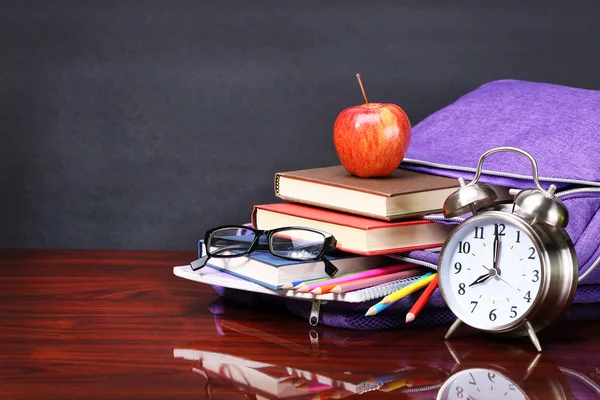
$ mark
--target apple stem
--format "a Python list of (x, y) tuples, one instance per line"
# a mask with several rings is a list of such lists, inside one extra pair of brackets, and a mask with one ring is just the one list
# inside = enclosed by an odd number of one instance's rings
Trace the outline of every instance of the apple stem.
[(356, 76), (358, 80), (363, 96), (366, 104), (367, 105), (369, 104), (364, 87), (359, 73), (357, 73)]

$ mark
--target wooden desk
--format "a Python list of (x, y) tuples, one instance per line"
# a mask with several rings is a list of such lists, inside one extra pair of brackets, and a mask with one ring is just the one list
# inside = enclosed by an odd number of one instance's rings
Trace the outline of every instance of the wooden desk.
[[(279, 384), (280, 390), (303, 391), (303, 398), (415, 398), (434, 399), (441, 384), (460, 370), (477, 367), (484, 375), (468, 376), (451, 388), (449, 399), (525, 398), (517, 395), (519, 386), (532, 398), (597, 399), (600, 370), (600, 323), (596, 321), (558, 323), (539, 334), (545, 351), (539, 357), (526, 339), (506, 341), (466, 331), (447, 345), (442, 339), (446, 326), (422, 327), (382, 332), (362, 332), (310, 326), (306, 320), (281, 311), (266, 312), (223, 301), (208, 287), (175, 277), (172, 273), (172, 266), (185, 264), (194, 258), (194, 253), (103, 251), (0, 251), (0, 398), (5, 399), (193, 399), (246, 399), (277, 398), (266, 394), (256, 397), (246, 365), (256, 363), (251, 370), (274, 375), (287, 371), (289, 385)], [(352, 386), (355, 390), (373, 389), (360, 396), (339, 388)], [(390, 373), (395, 373), (395, 383), (379, 387)], [(316, 386), (318, 380), (331, 379), (334, 387)], [(247, 376), (246, 384), (233, 381), (241, 376)], [(502, 373), (514, 381), (501, 383)], [(259, 361), (272, 367), (256, 368)], [(430, 390), (420, 390), (420, 385), (430, 385)]]

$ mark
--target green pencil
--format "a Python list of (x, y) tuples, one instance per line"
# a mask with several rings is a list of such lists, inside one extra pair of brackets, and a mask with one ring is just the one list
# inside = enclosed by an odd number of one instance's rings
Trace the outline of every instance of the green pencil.
[[(325, 277), (310, 280), (300, 281), (291, 282), (287, 283), (282, 286), (282, 289), (287, 290), (296, 289), (302, 286), (327, 280), (332, 279), (331, 277), (327, 276)], [(338, 275), (343, 276), (351, 274), (352, 273), (347, 273), (343, 274)]]

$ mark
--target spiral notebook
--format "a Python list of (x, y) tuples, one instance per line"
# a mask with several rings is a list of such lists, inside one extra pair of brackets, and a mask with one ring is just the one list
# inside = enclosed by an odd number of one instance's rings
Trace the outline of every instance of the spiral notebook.
[(231, 275), (209, 267), (208, 266), (198, 271), (193, 271), (189, 265), (177, 266), (173, 268), (174, 275), (186, 279), (206, 284), (252, 292), (268, 294), (278, 296), (308, 300), (329, 300), (353, 303), (358, 303), (382, 298), (406, 286), (419, 278), (418, 276), (388, 282), (378, 285), (350, 292), (337, 294), (335, 293), (329, 293), (321, 295), (315, 295), (308, 293), (299, 293), (293, 290), (273, 290), (257, 284)]

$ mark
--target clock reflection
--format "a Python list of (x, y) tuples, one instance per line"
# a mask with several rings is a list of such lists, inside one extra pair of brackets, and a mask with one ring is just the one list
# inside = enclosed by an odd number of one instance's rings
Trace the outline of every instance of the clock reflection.
[(485, 352), (485, 358), (468, 351), (463, 356), (446, 341), (449, 352), (457, 363), (439, 391), (436, 400), (458, 399), (471, 400), (512, 399), (518, 400), (525, 399), (575, 399), (564, 374), (558, 366), (547, 356), (510, 346), (491, 353)]
[(498, 371), (490, 368), (470, 368), (462, 371), (458, 372), (449, 378), (440, 390), (437, 399), (464, 399), (468, 400), (491, 399), (530, 399), (516, 383)]

